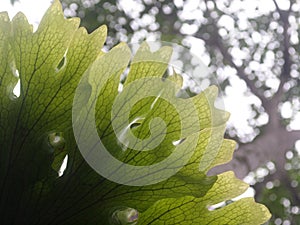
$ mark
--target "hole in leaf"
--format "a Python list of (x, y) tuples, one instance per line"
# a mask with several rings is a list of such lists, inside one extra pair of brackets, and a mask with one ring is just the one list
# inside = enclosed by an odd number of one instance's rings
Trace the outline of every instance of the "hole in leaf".
[(67, 49), (63, 57), (59, 63), (58, 64), (56, 68), (56, 72), (58, 72), (65, 67), (67, 61), (66, 57), (68, 50), (69, 49)]
[(145, 118), (141, 117), (136, 117), (138, 118), (133, 119), (133, 121), (129, 124), (123, 129), (122, 129), (120, 133), (117, 134), (118, 139), (118, 143), (120, 147), (121, 147), (123, 151), (126, 151), (128, 148), (129, 143), (128, 138), (128, 134), (130, 131), (130, 129), (134, 128), (140, 125)]
[(61, 177), (64, 173), (65, 169), (66, 171), (68, 160), (68, 156), (67, 154), (63, 160), (62, 164), (58, 172), (58, 176)]
[(14, 96), (12, 97), (17, 98), (20, 96), (21, 89), (21, 86), (20, 79), (18, 79), (18, 81), (13, 90), (13, 94)]
[(64, 66), (66, 61), (66, 57), (64, 56), (59, 63), (56, 68), (56, 70), (57, 72), (61, 70)]
[(118, 90), (119, 93), (123, 91), (123, 84), (121, 83), (119, 83)]
[(207, 206), (207, 209), (210, 211), (212, 211), (222, 208), (227, 205), (225, 201), (218, 203), (213, 205)]
[(118, 88), (118, 91), (119, 93), (123, 91), (124, 87), (124, 84), (126, 80), (129, 73), (129, 67), (127, 67), (124, 72), (120, 75), (120, 80)]
[(210, 205), (206, 208), (210, 211), (212, 211), (217, 210), (226, 206), (234, 202), (244, 198), (250, 198), (248, 197), (253, 198), (255, 194), (255, 193), (254, 189), (251, 187), (249, 187), (244, 193), (236, 197), (229, 200), (228, 200), (221, 202), (218, 203), (213, 205)]
[[(12, 63), (11, 68), (12, 73), (15, 79), (16, 77), (17, 79), (17, 84), (16, 82), (15, 86), (9, 85), (8, 90), (9, 96), (11, 100), (14, 100), (18, 98), (19, 96), (20, 98), (21, 90), (21, 83), (19, 78), (20, 76), (19, 77), (19, 72), (15, 67), (14, 63)], [(0, 80), (0, 84), (1, 86), (1, 82)]]
[(120, 83), (123, 84), (124, 84), (126, 80), (130, 70), (128, 66), (121, 75), (120, 78)]
[(137, 123), (133, 123), (130, 125), (130, 129), (140, 126), (142, 124), (139, 122), (135, 122)]

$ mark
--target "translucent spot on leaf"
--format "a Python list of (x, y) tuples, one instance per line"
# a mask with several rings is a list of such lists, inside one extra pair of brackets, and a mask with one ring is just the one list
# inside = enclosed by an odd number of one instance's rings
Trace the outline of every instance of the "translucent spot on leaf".
[(21, 86), (20, 79), (19, 79), (13, 90), (13, 92), (14, 98), (18, 98), (20, 95), (21, 90)]
[(55, 148), (56, 149), (63, 150), (65, 146), (65, 139), (63, 138), (61, 133), (57, 132), (56, 133), (52, 133), (48, 135), (48, 141), (51, 147)]
[(153, 109), (156, 103), (160, 97), (162, 93), (162, 91), (161, 91), (152, 103), (150, 109)]
[(172, 141), (172, 143), (174, 146), (178, 146), (179, 144), (183, 143), (185, 139), (182, 139), (178, 140)]
[(19, 71), (16, 69), (14, 69), (13, 72), (14, 75), (19, 78)]
[(66, 169), (68, 161), (68, 156), (67, 154), (63, 160), (62, 164), (58, 172), (58, 176), (61, 177)]
[(112, 221), (113, 225), (133, 225), (137, 224), (138, 218), (138, 214), (139, 214), (137, 210), (132, 208), (121, 208), (123, 209), (116, 210), (112, 215)]

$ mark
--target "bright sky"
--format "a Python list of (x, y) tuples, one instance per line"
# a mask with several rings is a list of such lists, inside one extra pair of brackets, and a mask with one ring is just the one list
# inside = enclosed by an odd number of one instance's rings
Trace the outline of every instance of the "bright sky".
[(29, 23), (34, 25), (35, 29), (36, 28), (45, 12), (50, 5), (52, 1), (50, 0), (20, 0), (14, 3), (14, 5), (11, 4), (10, 0), (1, 0), (0, 7), (0, 12), (4, 11), (8, 12), (11, 19), (14, 15), (20, 11), (22, 11), (26, 16), (29, 21)]

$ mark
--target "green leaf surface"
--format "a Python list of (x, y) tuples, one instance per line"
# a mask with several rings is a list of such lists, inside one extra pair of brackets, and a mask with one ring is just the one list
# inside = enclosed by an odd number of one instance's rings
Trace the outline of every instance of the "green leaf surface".
[(186, 197), (174, 199), (175, 198), (165, 199), (159, 201), (149, 208), (146, 212), (141, 215), (140, 224), (154, 224), (158, 225), (163, 224), (211, 224), (215, 225), (228, 224), (245, 224), (249, 225), (256, 224), (261, 224), (265, 222), (266, 218), (270, 217), (268, 210), (262, 205), (255, 203), (252, 198), (245, 198), (230, 204), (222, 208), (212, 209), (211, 206), (226, 200), (230, 200), (237, 195), (242, 194), (248, 187), (248, 185), (235, 178), (232, 172), (228, 172), (218, 176), (218, 180), (205, 196), (201, 198)]
[[(217, 93), (216, 87), (211, 87), (196, 96), (186, 99), (180, 98), (176, 95), (181, 88), (182, 81), (178, 74), (166, 78), (169, 60), (172, 54), (172, 48), (164, 47), (153, 53), (147, 43), (143, 43), (133, 58), (127, 44), (122, 43), (105, 53), (101, 51), (106, 37), (106, 27), (102, 26), (89, 35), (84, 28), (79, 28), (79, 19), (64, 19), (60, 3), (56, 0), (46, 13), (35, 33), (23, 14), (19, 13), (10, 21), (6, 12), (0, 14), (0, 154), (0, 224), (135, 224), (225, 224), (258, 224), (266, 221), (269, 215), (265, 207), (255, 203), (252, 199), (241, 200), (220, 209), (209, 211), (206, 206), (230, 199), (243, 192), (247, 186), (235, 178), (231, 172), (211, 177), (206, 176), (207, 171), (215, 166), (229, 161), (234, 148), (234, 142), (223, 139), (228, 113), (214, 108), (214, 103)], [(95, 150), (100, 141), (116, 162), (122, 162), (120, 168), (109, 161)], [(62, 176), (59, 175), (63, 161), (67, 157), (67, 166)], [(20, 92), (17, 97), (13, 91), (19, 81)], [(254, 220), (253, 214), (261, 214), (261, 221)], [(100, 165), (105, 167), (105, 172), (95, 169)], [(123, 71), (130, 71), (125, 77)], [(122, 78), (122, 91), (120, 88)]]

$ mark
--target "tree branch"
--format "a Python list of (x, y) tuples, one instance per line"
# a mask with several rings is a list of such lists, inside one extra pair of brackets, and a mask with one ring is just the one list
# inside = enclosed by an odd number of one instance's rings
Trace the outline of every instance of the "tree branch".
[(294, 130), (287, 132), (289, 133), (288, 140), (289, 141), (292, 143), (294, 143), (298, 140), (300, 140), (300, 130)]
[[(220, 36), (216, 31), (215, 34), (215, 41), (214, 43), (216, 48), (219, 50), (223, 57), (228, 63), (231, 66), (237, 71), (237, 75), (243, 80), (244, 80), (247, 86), (253, 94), (257, 96), (263, 103), (267, 100), (266, 99), (263, 94), (255, 85), (255, 84), (254, 80), (250, 80), (248, 76), (245, 74), (244, 69), (243, 67), (238, 66), (235, 64), (232, 56), (225, 47)], [(207, 45), (211, 45), (208, 40), (203, 39), (203, 40)], [(215, 25), (215, 30), (217, 31), (218, 29)]]
[(213, 27), (213, 34), (211, 35), (211, 39), (203, 38), (199, 32), (194, 35), (197, 37), (203, 40), (207, 46), (213, 46), (222, 54), (223, 58), (227, 61), (230, 66), (234, 68), (237, 72), (237, 76), (238, 76), (243, 80), (244, 80), (247, 86), (253, 94), (257, 96), (261, 100), (263, 104), (266, 102), (266, 99), (263, 92), (256, 87), (255, 82), (254, 80), (249, 79), (249, 78), (245, 72), (245, 68), (241, 66), (236, 65), (234, 62), (232, 55), (229, 53), (227, 48), (225, 47), (221, 37), (218, 32), (217, 21), (213, 18), (209, 18), (212, 20), (211, 24)]
[(275, 5), (276, 9), (280, 16), (280, 21), (282, 22), (283, 26), (283, 55), (284, 63), (280, 77), (281, 82), (286, 82), (287, 80), (290, 76), (291, 65), (291, 61), (290, 57), (289, 48), (291, 47), (290, 40), (290, 35), (288, 32), (288, 30), (290, 26), (289, 21), (289, 17), (291, 12), (292, 6), (292, 2), (290, 2), (290, 6), (288, 10), (284, 10), (280, 9), (276, 1), (277, 0), (273, 0), (273, 2)]

